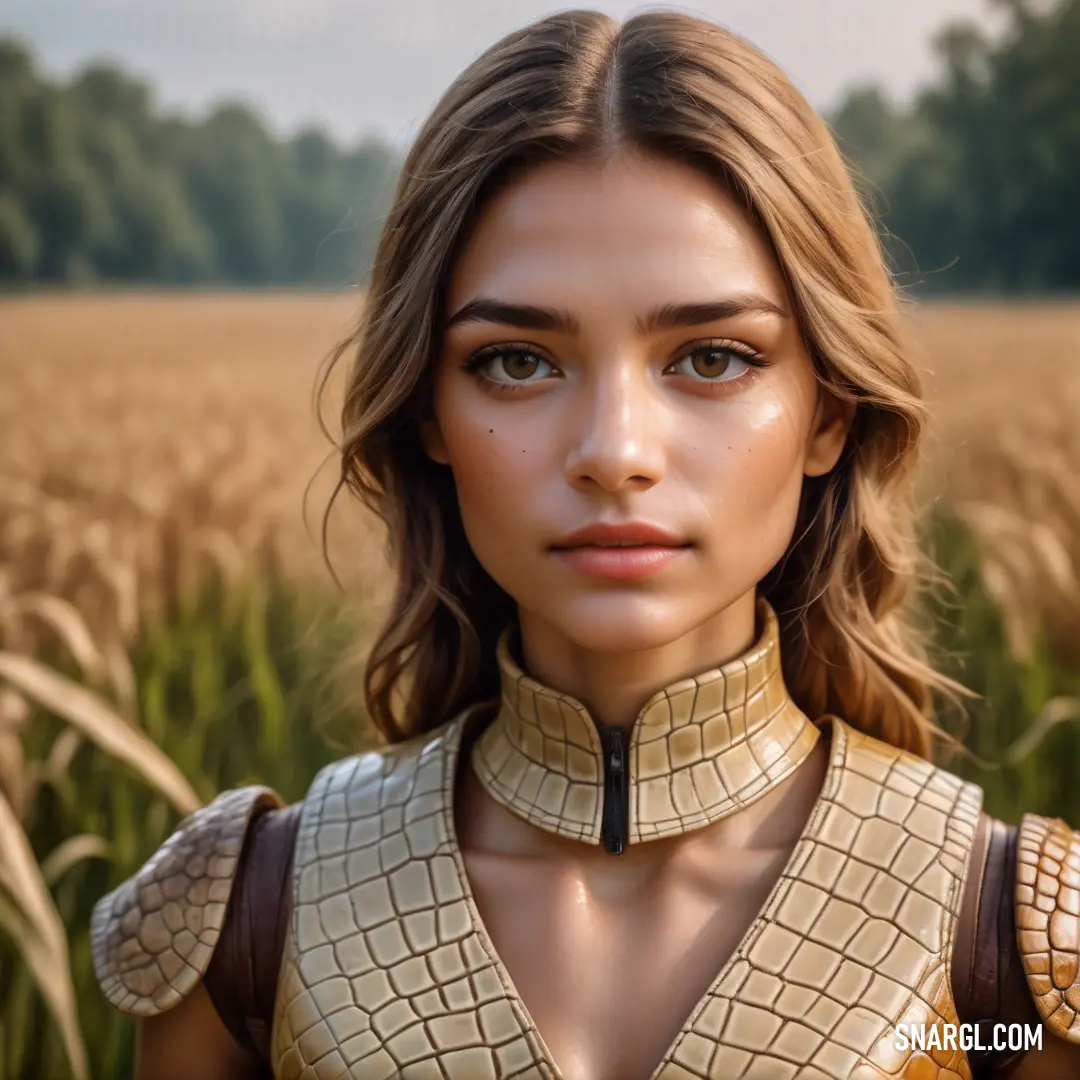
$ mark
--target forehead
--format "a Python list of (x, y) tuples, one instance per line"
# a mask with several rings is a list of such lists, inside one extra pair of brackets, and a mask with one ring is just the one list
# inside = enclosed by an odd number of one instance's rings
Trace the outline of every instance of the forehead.
[(627, 301), (693, 294), (702, 299), (744, 290), (760, 293), (782, 305), (787, 294), (784, 279), (766, 237), (737, 199), (715, 180), (687, 164), (626, 151), (603, 163), (554, 161), (535, 166), (497, 192), (481, 211), (447, 283), (450, 310), (478, 295), (517, 300), (560, 297), (577, 308), (593, 296), (618, 294)]

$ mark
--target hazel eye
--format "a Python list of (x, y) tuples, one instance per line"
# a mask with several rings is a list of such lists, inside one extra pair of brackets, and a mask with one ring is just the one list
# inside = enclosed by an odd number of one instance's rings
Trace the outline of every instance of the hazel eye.
[(548, 361), (534, 353), (521, 349), (507, 349), (483, 356), (478, 356), (476, 365), (490, 381), (501, 383), (517, 383), (540, 380), (531, 378), (539, 372), (541, 377), (546, 376), (553, 367)]
[[(678, 370), (680, 374), (685, 374), (711, 382), (722, 382), (731, 381), (740, 377), (753, 366), (752, 359), (736, 350), (725, 347), (710, 346), (693, 350), (674, 364), (672, 368)], [(689, 371), (684, 367), (689, 363)]]

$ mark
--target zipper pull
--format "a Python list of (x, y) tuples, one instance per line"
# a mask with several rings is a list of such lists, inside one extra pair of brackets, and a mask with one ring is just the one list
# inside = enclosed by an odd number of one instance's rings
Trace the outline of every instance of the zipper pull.
[(624, 851), (628, 842), (628, 790), (626, 760), (626, 735), (622, 728), (601, 728), (600, 732), (605, 753), (605, 785), (602, 815), (602, 843), (608, 853), (617, 855)]

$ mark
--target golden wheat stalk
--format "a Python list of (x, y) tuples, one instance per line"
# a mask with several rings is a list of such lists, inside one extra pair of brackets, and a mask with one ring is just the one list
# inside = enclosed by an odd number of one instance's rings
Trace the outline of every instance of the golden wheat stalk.
[(191, 813), (203, 803), (181, 772), (153, 742), (114, 711), (97, 695), (32, 658), (0, 651), (0, 675), (37, 704), (63, 718), (107, 753), (130, 766), (146, 781), (167, 798), (184, 814)]
[(88, 1073), (85, 1046), (79, 1025), (65, 930), (46, 882), (36, 862), (29, 842), (9, 802), (0, 793), (0, 914), (0, 927), (14, 944), (41, 992), (59, 1029), (74, 1079), (86, 1080)]

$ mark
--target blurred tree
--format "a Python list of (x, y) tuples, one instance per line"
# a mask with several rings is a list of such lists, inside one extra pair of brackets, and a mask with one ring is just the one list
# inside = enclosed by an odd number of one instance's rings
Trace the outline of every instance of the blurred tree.
[(283, 155), (254, 114), (240, 104), (220, 106), (203, 125), (191, 126), (175, 148), (175, 162), (201, 218), (210, 224), (216, 241), (219, 272), (228, 280), (257, 283), (285, 280), (288, 255), (282, 217), (286, 168)]
[[(16, 41), (0, 39), (0, 281), (113, 281), (348, 284), (365, 277), (399, 164), (388, 144), (373, 138), (343, 151), (323, 132), (311, 127), (287, 140), (275, 140), (260, 117), (242, 105), (224, 104), (200, 122), (161, 114), (147, 85), (109, 64), (93, 64), (62, 87), (39, 75), (30, 52)], [(899, 283), (927, 291), (1029, 293), (1080, 289), (1080, 217), (1073, 210), (1080, 156), (1080, 0), (987, 0), (1006, 15), (1006, 30), (994, 40), (963, 21), (948, 26), (934, 42), (942, 64), (941, 78), (902, 108), (871, 85), (853, 89), (830, 120), (842, 148), (858, 170), (864, 195), (881, 224), (885, 244)]]
[(398, 164), (388, 145), (369, 138), (350, 151), (341, 150), (326, 134), (310, 129), (287, 141), (276, 140), (259, 117), (243, 105), (224, 104), (200, 122), (160, 114), (148, 85), (109, 64), (91, 64), (64, 86), (51, 84), (36, 71), (31, 53), (16, 41), (0, 39), (0, 283), (109, 281), (352, 284), (365, 277)]
[[(923, 91), (908, 110), (894, 110), (874, 88), (861, 88), (848, 96), (830, 120), (842, 147), (855, 162), (870, 190), (883, 198), (886, 240), (901, 282), (915, 274), (929, 290), (1007, 293), (1074, 291), (1080, 287), (1080, 219), (1075, 211), (1076, 180), (1080, 167), (1080, 0), (991, 0), (1008, 17), (1005, 31), (993, 41), (968, 22), (952, 23), (934, 41), (944, 69), (939, 83)], [(880, 212), (881, 203), (872, 197), (871, 206)]]
[(24, 281), (32, 278), (36, 269), (40, 248), (38, 236), (33, 224), (26, 216), (21, 206), (10, 193), (0, 192), (0, 280), (9, 279)]

